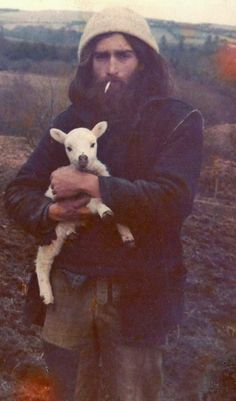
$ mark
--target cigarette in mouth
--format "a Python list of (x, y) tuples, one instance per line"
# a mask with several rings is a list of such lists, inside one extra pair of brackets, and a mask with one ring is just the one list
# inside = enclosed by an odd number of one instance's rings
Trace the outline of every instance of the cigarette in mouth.
[(109, 83), (108, 81), (105, 87), (104, 93), (106, 93), (108, 90), (110, 86), (111, 82), (110, 80)]

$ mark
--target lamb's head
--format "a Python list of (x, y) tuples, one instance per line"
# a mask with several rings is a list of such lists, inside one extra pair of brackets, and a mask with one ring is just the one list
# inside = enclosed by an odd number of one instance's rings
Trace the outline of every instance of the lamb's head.
[(52, 138), (59, 142), (64, 144), (67, 155), (69, 159), (70, 163), (74, 165), (81, 170), (90, 170), (97, 156), (97, 139), (106, 131), (107, 127), (107, 121), (102, 121), (95, 125), (92, 130), (85, 128), (78, 128), (74, 129), (67, 134), (60, 130), (55, 128), (50, 129), (50, 134)]

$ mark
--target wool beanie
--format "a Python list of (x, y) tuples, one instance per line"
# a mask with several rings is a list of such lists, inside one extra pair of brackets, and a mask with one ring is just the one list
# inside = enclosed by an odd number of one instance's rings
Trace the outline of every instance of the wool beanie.
[(93, 15), (88, 21), (80, 40), (78, 51), (78, 57), (80, 58), (82, 52), (85, 47), (90, 41), (98, 35), (111, 32), (116, 32), (130, 34), (144, 42), (158, 53), (159, 53), (159, 49), (155, 39), (151, 32), (147, 22), (142, 16), (132, 10), (128, 8), (122, 7), (116, 7), (112, 8), (107, 8)]

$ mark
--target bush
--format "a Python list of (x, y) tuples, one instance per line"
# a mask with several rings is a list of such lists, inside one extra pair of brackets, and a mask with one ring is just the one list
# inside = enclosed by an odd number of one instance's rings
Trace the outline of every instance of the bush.
[(64, 78), (57, 78), (37, 76), (33, 76), (22, 74), (9, 74), (5, 73), (2, 79), (4, 85), (0, 94), (0, 107), (1, 131), (6, 135), (13, 135), (26, 137), (31, 146), (35, 146), (39, 139), (45, 132), (52, 122), (53, 118), (66, 107), (67, 103), (68, 79)]

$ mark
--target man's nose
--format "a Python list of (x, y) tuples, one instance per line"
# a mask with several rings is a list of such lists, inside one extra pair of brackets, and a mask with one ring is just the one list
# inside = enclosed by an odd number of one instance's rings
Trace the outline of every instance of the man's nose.
[(108, 74), (111, 75), (116, 76), (118, 73), (118, 63), (115, 57), (113, 56), (111, 56), (109, 61), (108, 68)]

